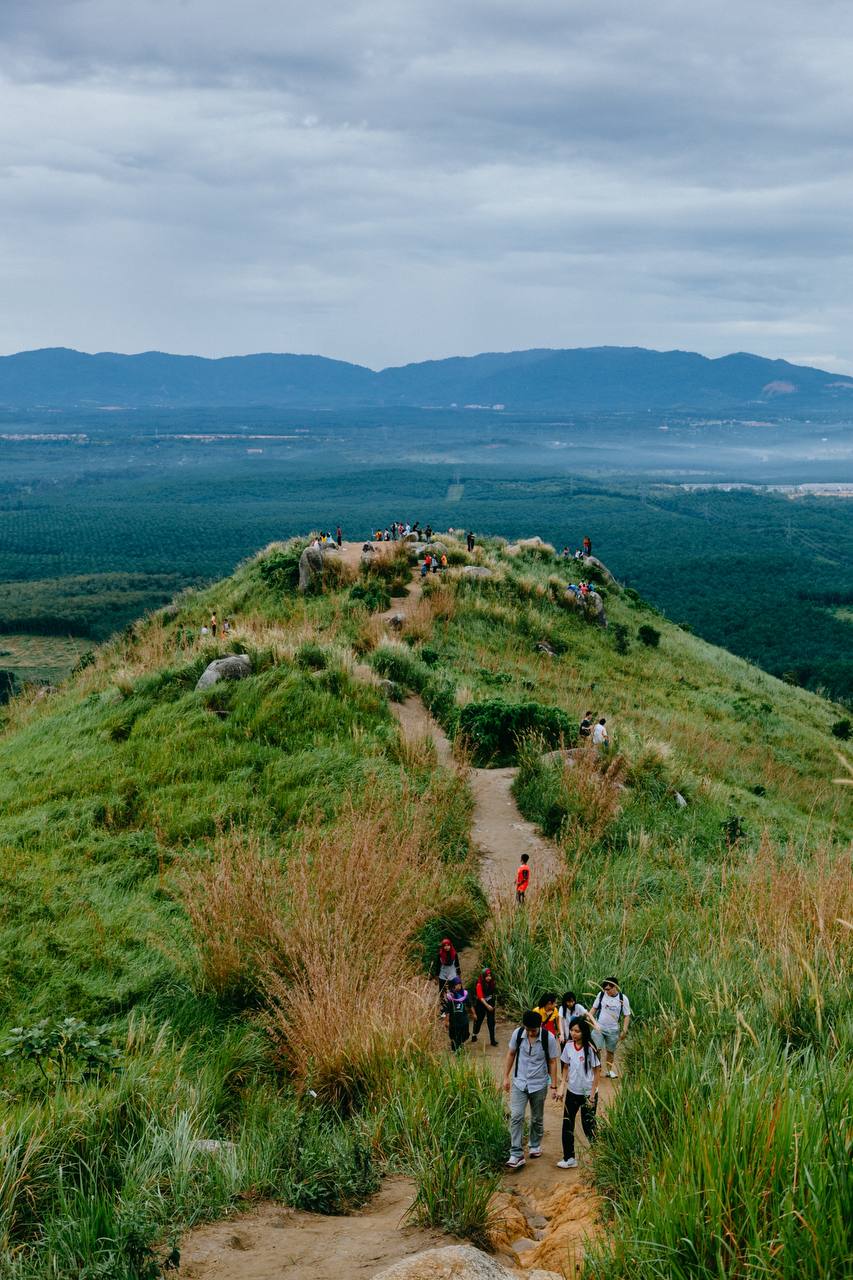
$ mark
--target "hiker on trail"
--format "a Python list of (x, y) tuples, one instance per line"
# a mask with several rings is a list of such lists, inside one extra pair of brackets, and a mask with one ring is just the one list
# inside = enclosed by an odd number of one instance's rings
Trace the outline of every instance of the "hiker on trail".
[(556, 993), (546, 992), (542, 998), (541, 1005), (534, 1008), (534, 1012), (540, 1015), (543, 1028), (548, 1030), (555, 1038), (559, 1038), (559, 1016), (556, 1003), (557, 998)]
[(534, 1160), (542, 1155), (541, 1146), (544, 1129), (544, 1107), (550, 1081), (552, 1097), (557, 1098), (557, 1061), (559, 1049), (554, 1036), (542, 1028), (541, 1015), (529, 1009), (523, 1014), (522, 1023), (511, 1035), (505, 1066), (503, 1088), (510, 1096), (510, 1129), (511, 1149), (507, 1167), (515, 1171), (524, 1166), (523, 1139), (524, 1121), (528, 1105), (530, 1109), (529, 1157)]
[(340, 525), (336, 529), (336, 541), (339, 548), (341, 548), (342, 544), (342, 529)]
[(593, 728), (593, 715), (592, 711), (586, 711), (580, 723), (579, 730), (579, 734), (581, 738), (587, 739), (591, 737)]
[(475, 536), (472, 531), (469, 531), (466, 536), (467, 549), (470, 554), (473, 551), (475, 543)]
[(609, 737), (606, 725), (606, 720), (603, 716), (595, 726), (593, 730), (592, 740), (593, 745), (605, 750), (609, 745)]
[(570, 558), (570, 551), (567, 545), (563, 547), (561, 554), (561, 558), (566, 559)]
[(484, 1020), (486, 1020), (490, 1038), (490, 1044), (495, 1047), (498, 1043), (495, 1034), (496, 998), (495, 980), (489, 968), (484, 968), (477, 979), (475, 989), (475, 1022), (471, 1039), (472, 1043), (476, 1042)]
[(576, 1118), (579, 1110), (583, 1131), (590, 1145), (595, 1141), (600, 1060), (593, 1043), (591, 1028), (584, 1018), (573, 1018), (569, 1025), (570, 1036), (561, 1054), (562, 1072), (562, 1091), (564, 1098), (562, 1133), (563, 1158), (556, 1165), (562, 1169), (576, 1167), (574, 1130)]
[(598, 1030), (593, 1032), (593, 1041), (601, 1052), (602, 1060), (607, 1078), (616, 1079), (618, 1074), (615, 1068), (615, 1055), (619, 1043), (626, 1037), (631, 1019), (631, 1007), (627, 996), (620, 988), (616, 977), (608, 977), (600, 984), (601, 989), (590, 1011), (598, 1026)]
[(448, 565), (448, 562), (446, 553), (442, 553), (440, 560), (440, 567), (442, 572), (446, 570)]
[(433, 536), (433, 532), (432, 528), (429, 523), (424, 530), (424, 537), (427, 542), (431, 541)]
[(592, 553), (592, 545), (589, 537), (585, 536), (582, 541), (584, 556), (589, 557)]
[(215, 639), (217, 632), (217, 617), (215, 612), (212, 612), (209, 620), (210, 632)]
[(229, 617), (224, 617), (222, 624), (222, 630), (223, 636), (229, 636), (232, 628), (231, 621)]
[(449, 1036), (452, 1050), (455, 1054), (469, 1038), (469, 998), (468, 991), (464, 988), (460, 976), (455, 976), (448, 984), (443, 997), (444, 1007), (447, 1018)]
[(440, 1002), (450, 981), (455, 978), (460, 976), (460, 969), (457, 952), (449, 938), (445, 938), (440, 943), (434, 968), (438, 981)]
[(520, 864), (517, 870), (515, 884), (517, 905), (524, 905), (526, 893), (530, 883), (529, 855), (525, 853), (521, 855)]
[(431, 554), (427, 553), (421, 566), (421, 577), (425, 579), (429, 573), (432, 562)]
[(579, 1003), (574, 992), (568, 991), (563, 996), (558, 1010), (559, 1026), (559, 1039), (561, 1048), (565, 1046), (569, 1039), (570, 1021), (575, 1018), (585, 1018), (588, 1012), (585, 1006)]
[(439, 559), (437, 555), (433, 554), (432, 559), (432, 572), (435, 574), (439, 572)]

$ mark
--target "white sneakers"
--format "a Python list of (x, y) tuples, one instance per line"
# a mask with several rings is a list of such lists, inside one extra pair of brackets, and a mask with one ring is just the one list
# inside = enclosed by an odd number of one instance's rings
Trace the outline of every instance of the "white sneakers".
[(618, 1073), (615, 1069), (611, 1069), (606, 1072), (607, 1078), (614, 1079), (618, 1078)]
[(577, 1167), (578, 1161), (574, 1158), (559, 1160), (556, 1167), (563, 1169), (567, 1169)]
[(506, 1167), (511, 1170), (517, 1170), (523, 1167), (526, 1162), (523, 1156), (521, 1157), (511, 1157), (506, 1163)]
[(541, 1157), (542, 1152), (540, 1147), (531, 1147), (528, 1151), (528, 1157), (532, 1159), (536, 1159)]

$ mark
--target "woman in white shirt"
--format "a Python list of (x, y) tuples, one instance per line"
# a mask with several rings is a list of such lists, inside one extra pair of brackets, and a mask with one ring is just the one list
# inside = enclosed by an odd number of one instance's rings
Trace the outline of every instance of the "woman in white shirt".
[(583, 1017), (587, 1014), (587, 1010), (582, 1004), (578, 1003), (574, 992), (570, 991), (564, 994), (558, 1011), (559, 1021), (559, 1039), (561, 1050), (570, 1039), (569, 1026), (572, 1019)]
[(595, 1115), (600, 1071), (600, 1061), (592, 1041), (591, 1028), (584, 1017), (571, 1019), (569, 1026), (569, 1038), (561, 1055), (564, 1110), (562, 1129), (563, 1158), (556, 1166), (565, 1169), (576, 1167), (574, 1128), (577, 1114), (580, 1110), (583, 1131), (590, 1145), (595, 1139), (596, 1127)]

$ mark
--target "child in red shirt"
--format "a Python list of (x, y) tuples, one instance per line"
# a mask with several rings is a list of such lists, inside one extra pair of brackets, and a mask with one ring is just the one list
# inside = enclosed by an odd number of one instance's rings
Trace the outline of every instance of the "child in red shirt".
[(515, 887), (516, 889), (516, 901), (518, 905), (523, 905), (525, 901), (525, 895), (530, 883), (529, 855), (525, 853), (521, 855), (520, 864), (517, 871)]

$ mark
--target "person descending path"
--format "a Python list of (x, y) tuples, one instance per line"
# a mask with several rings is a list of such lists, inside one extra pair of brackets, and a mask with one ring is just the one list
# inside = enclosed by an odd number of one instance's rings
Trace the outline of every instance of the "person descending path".
[(601, 749), (606, 749), (609, 745), (609, 737), (606, 725), (606, 720), (603, 716), (595, 726), (593, 730), (592, 739), (593, 744)]
[(449, 938), (445, 938), (440, 943), (434, 965), (434, 973), (437, 977), (440, 1003), (447, 987), (452, 980), (460, 976), (460, 969), (458, 957), (456, 950)]
[(552, 1096), (557, 1098), (557, 1061), (559, 1050), (554, 1036), (542, 1026), (541, 1016), (531, 1009), (523, 1014), (522, 1025), (511, 1034), (505, 1068), (503, 1088), (510, 1096), (510, 1131), (511, 1149), (507, 1167), (516, 1171), (524, 1166), (523, 1131), (526, 1112), (530, 1107), (529, 1158), (534, 1159), (541, 1157), (541, 1147), (544, 1131), (544, 1108), (550, 1080)]
[(543, 1028), (547, 1029), (555, 1038), (559, 1038), (559, 1016), (556, 1004), (556, 993), (546, 992), (542, 998), (541, 1005), (534, 1008), (534, 1012), (540, 1015)]
[(561, 1053), (562, 1073), (562, 1091), (564, 1098), (562, 1133), (563, 1159), (556, 1163), (558, 1168), (564, 1169), (576, 1167), (574, 1130), (577, 1115), (580, 1110), (583, 1131), (591, 1145), (595, 1140), (600, 1060), (593, 1044), (591, 1028), (584, 1018), (572, 1018), (569, 1025), (570, 1037)]
[(469, 1038), (469, 993), (464, 987), (461, 979), (458, 975), (450, 981), (444, 993), (444, 1003), (447, 1016), (449, 1037), (452, 1051), (457, 1053)]
[(563, 996), (558, 1010), (559, 1026), (559, 1040), (562, 1049), (569, 1039), (569, 1028), (572, 1018), (585, 1018), (588, 1013), (587, 1009), (577, 1001), (574, 991), (568, 991)]
[(608, 1078), (615, 1079), (618, 1074), (615, 1068), (615, 1056), (618, 1045), (626, 1037), (631, 1019), (631, 1007), (627, 996), (620, 988), (616, 977), (608, 977), (600, 984), (601, 989), (590, 1011), (599, 1028), (593, 1032), (593, 1041), (602, 1053), (602, 1063)]
[(484, 968), (477, 979), (475, 987), (475, 1022), (471, 1038), (472, 1043), (476, 1042), (484, 1020), (486, 1020), (490, 1038), (490, 1044), (495, 1047), (498, 1043), (495, 1034), (496, 998), (495, 980), (489, 968)]
[(520, 859), (520, 864), (517, 870), (515, 883), (516, 897), (516, 903), (523, 906), (525, 902), (525, 896), (530, 883), (529, 854), (523, 853)]

